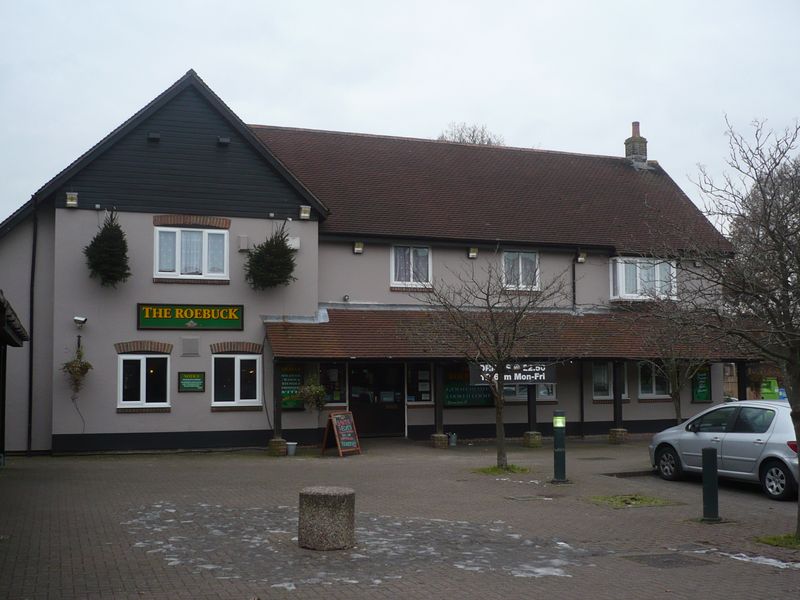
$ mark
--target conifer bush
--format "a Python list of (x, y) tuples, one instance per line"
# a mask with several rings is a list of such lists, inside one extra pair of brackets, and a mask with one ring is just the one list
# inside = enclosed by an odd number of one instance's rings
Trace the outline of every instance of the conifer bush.
[(116, 214), (112, 211), (107, 214), (102, 226), (90, 243), (83, 251), (86, 258), (91, 277), (99, 279), (102, 286), (115, 287), (118, 283), (125, 282), (129, 277), (131, 273), (128, 262), (128, 247), (125, 233), (117, 221)]
[(245, 266), (246, 279), (252, 288), (256, 290), (262, 290), (274, 287), (287, 285), (297, 279), (293, 275), (295, 267), (295, 255), (297, 251), (289, 247), (288, 236), (284, 223), (274, 231), (271, 236), (248, 252), (248, 256)]

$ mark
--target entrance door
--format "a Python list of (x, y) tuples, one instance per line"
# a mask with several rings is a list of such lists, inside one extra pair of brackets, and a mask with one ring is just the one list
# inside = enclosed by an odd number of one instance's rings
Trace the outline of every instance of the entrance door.
[(405, 435), (404, 389), (404, 364), (355, 364), (351, 363), (349, 375), (349, 407), (353, 414), (358, 436), (367, 437)]

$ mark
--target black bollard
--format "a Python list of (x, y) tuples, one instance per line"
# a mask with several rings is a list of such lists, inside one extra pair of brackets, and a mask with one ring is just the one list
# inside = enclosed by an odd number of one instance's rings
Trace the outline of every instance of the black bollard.
[(565, 452), (565, 442), (566, 418), (563, 410), (555, 410), (553, 414), (554, 457), (554, 474), (553, 483), (563, 483), (567, 482), (566, 475)]
[(718, 477), (717, 448), (702, 448), (703, 512), (702, 522), (718, 522), (722, 520), (719, 515), (718, 492)]

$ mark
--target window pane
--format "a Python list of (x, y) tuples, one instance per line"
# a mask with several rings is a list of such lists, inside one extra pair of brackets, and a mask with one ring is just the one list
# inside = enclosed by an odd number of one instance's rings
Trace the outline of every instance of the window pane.
[(182, 231), (181, 236), (181, 274), (201, 275), (202, 271), (203, 235), (201, 231)]
[(669, 296), (672, 292), (672, 273), (671, 264), (667, 262), (661, 262), (658, 266), (658, 293), (663, 296)]
[(611, 396), (609, 371), (607, 363), (593, 363), (593, 369), (592, 373), (593, 379), (593, 395), (596, 397), (606, 397)]
[(208, 272), (215, 274), (223, 274), (225, 269), (225, 235), (220, 233), (208, 233)]
[(658, 395), (669, 395), (669, 384), (667, 378), (665, 377), (656, 370), (655, 377), (655, 393)]
[(640, 394), (653, 395), (653, 374), (651, 365), (645, 363), (640, 365)]
[(146, 360), (146, 372), (145, 376), (146, 392), (145, 402), (150, 403), (167, 403), (167, 365), (168, 359), (164, 357), (148, 357)]
[(127, 360), (123, 359), (122, 364), (122, 402), (139, 402), (141, 399), (141, 361), (138, 359), (131, 359)]
[(655, 265), (649, 261), (640, 261), (639, 266), (640, 287), (639, 294), (646, 295), (653, 294), (655, 290)]
[[(325, 389), (325, 399), (326, 403), (340, 403), (346, 401), (344, 389), (345, 377), (345, 369), (344, 364), (338, 363), (320, 363), (320, 383)], [(409, 381), (413, 370), (409, 369)]]
[(414, 265), (413, 280), (416, 282), (429, 282), (429, 265), (428, 260), (429, 252), (428, 248), (413, 248), (413, 259)]
[(176, 232), (172, 231), (158, 231), (158, 272), (175, 272), (176, 250)]
[(239, 375), (240, 373), (240, 400), (258, 400), (257, 379), (257, 359), (242, 359), (240, 362)]
[(619, 296), (619, 272), (620, 266), (618, 261), (612, 261), (612, 296), (617, 297)]
[(518, 286), (520, 282), (519, 259), (519, 252), (506, 252), (504, 255), (504, 272), (505, 284), (509, 286)]
[(698, 431), (705, 432), (723, 432), (727, 431), (729, 421), (737, 407), (725, 407), (706, 414), (697, 421), (698, 425)]
[(625, 294), (630, 294), (634, 295), (637, 294), (637, 266), (635, 262), (626, 262), (624, 265)]
[(215, 357), (214, 362), (214, 402), (231, 402), (235, 401), (235, 357)]
[(537, 384), (537, 397), (542, 400), (548, 400), (555, 399), (556, 395), (555, 389), (556, 384)]
[(410, 247), (399, 246), (394, 248), (394, 280), (398, 282), (411, 282)]
[(536, 253), (521, 253), (521, 285), (529, 287), (534, 287), (536, 283)]
[(771, 410), (749, 407), (742, 407), (738, 415), (733, 431), (741, 433), (765, 433), (769, 428), (774, 418), (775, 412)]

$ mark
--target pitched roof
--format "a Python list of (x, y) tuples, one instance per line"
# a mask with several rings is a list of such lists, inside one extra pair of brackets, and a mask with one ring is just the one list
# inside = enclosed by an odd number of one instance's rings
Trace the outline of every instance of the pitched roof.
[[(454, 350), (454, 346), (442, 341), (444, 334), (431, 335), (430, 310), (380, 310), (328, 309), (328, 323), (303, 323), (271, 322), (266, 324), (267, 337), (275, 357), (298, 359), (393, 359), (462, 358), (462, 354)], [(578, 315), (548, 312), (531, 318), (542, 319), (545, 334), (524, 343), (518, 350), (519, 358), (560, 359), (577, 358), (614, 359), (635, 359), (658, 358), (648, 340), (653, 324), (644, 318), (631, 319), (627, 314), (605, 313)], [(707, 342), (695, 349), (686, 347), (686, 355), (715, 361), (734, 360), (743, 356), (742, 352), (729, 344), (718, 343), (711, 347)]]
[(273, 155), (241, 120), (205, 83), (191, 68), (188, 72), (155, 98), (55, 176), (32, 195), (31, 199), (0, 224), (0, 237), (2, 237), (28, 216), (38, 204), (59, 188), (139, 124), (153, 114), (188, 87), (193, 87), (230, 123), (232, 127), (244, 137), (269, 165), (281, 174), (298, 193), (323, 216), (327, 214), (328, 209), (321, 201), (290, 173), (280, 160)]
[(498, 240), (538, 245), (600, 247), (625, 252), (651, 252), (676, 251), (686, 247), (684, 240), (704, 241), (716, 249), (730, 250), (726, 241), (660, 166), (648, 162), (648, 168), (636, 168), (625, 158), (502, 147), (483, 146), (428, 140), (253, 125), (252, 130), (332, 212), (320, 227), (322, 234), (416, 238), (433, 238), (492, 243)]

